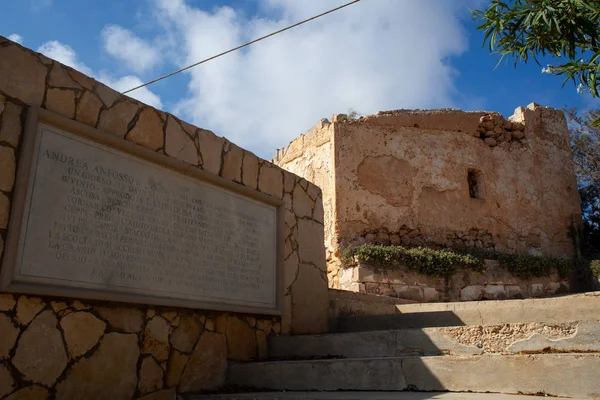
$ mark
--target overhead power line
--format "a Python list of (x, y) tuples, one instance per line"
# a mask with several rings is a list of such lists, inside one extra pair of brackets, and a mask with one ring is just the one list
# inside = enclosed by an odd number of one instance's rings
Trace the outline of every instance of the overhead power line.
[(361, 0), (355, 0), (348, 3), (325, 12), (302, 21), (294, 24), (282, 29), (256, 39), (216, 55), (193, 64), (178, 70), (162, 76), (150, 81), (125, 91), (121, 94), (126, 94), (159, 81), (170, 77), (217, 58), (245, 47), (293, 28), (303, 24), (339, 10), (349, 6), (360, 1)]

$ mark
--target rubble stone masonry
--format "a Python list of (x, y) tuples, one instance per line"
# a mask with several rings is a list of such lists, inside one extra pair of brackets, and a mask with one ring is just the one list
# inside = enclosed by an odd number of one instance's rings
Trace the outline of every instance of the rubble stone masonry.
[(0, 37), (0, 257), (5, 243), (22, 135), (28, 106), (40, 107), (171, 158), (282, 200), (285, 207), (284, 313), (280, 318), (167, 307), (0, 293), (0, 399), (140, 399), (151, 400), (174, 399), (177, 393), (218, 389), (223, 384), (228, 360), (240, 361), (265, 357), (268, 336), (283, 334), (321, 333), (327, 330), (328, 293), (323, 241), (323, 211), (321, 190), (315, 185), (264, 160), (207, 130), (195, 127), (171, 115), (120, 94), (79, 72)]
[(276, 164), (313, 182), (323, 190), (329, 286), (339, 288), (340, 253), (348, 246), (364, 244), (401, 245), (407, 247), (425, 246), (434, 248), (467, 247), (483, 248), (509, 253), (523, 252), (555, 256), (572, 256), (576, 253), (573, 231), (581, 225), (581, 212), (566, 122), (562, 111), (531, 104), (527, 108), (519, 107), (507, 120), (497, 113), (450, 110), (402, 110), (383, 112), (353, 120), (342, 114), (333, 116), (332, 123), (325, 119), (277, 153), (274, 159)]

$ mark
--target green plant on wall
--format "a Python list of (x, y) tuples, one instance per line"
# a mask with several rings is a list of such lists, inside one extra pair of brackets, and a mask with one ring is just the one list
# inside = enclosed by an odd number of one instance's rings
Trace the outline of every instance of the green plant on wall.
[(473, 248), (463, 248), (451, 250), (436, 250), (425, 248), (415, 248), (407, 249), (400, 246), (362, 245), (346, 249), (343, 253), (342, 262), (345, 267), (352, 267), (358, 261), (368, 264), (376, 270), (398, 270), (405, 266), (410, 269), (425, 275), (438, 277), (447, 278), (462, 270), (469, 270), (479, 272), (484, 271), (485, 259), (497, 260), (502, 268), (518, 278), (525, 279), (548, 276), (555, 270), (563, 278), (568, 276), (571, 272), (575, 272), (580, 279), (587, 279), (590, 273), (600, 279), (600, 260), (566, 259), (525, 254), (506, 254), (488, 250)]

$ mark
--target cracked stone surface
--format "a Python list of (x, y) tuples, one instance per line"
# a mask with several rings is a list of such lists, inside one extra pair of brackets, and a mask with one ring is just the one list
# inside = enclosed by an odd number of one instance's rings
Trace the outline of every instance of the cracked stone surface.
[(4, 314), (0, 314), (0, 360), (8, 358), (10, 351), (14, 346), (19, 333), (19, 329), (14, 325), (10, 317)]
[(202, 330), (202, 326), (198, 320), (192, 316), (184, 316), (180, 321), (178, 327), (173, 332), (171, 336), (171, 343), (173, 347), (185, 353), (188, 353), (192, 351), (199, 337)]
[(37, 385), (21, 389), (15, 392), (3, 400), (46, 400), (49, 394), (47, 389)]
[(102, 336), (107, 325), (98, 319), (92, 314), (88, 312), (74, 312), (62, 318), (60, 324), (64, 334), (68, 352), (71, 359), (76, 358), (84, 354), (94, 346)]
[(155, 315), (147, 324), (143, 334), (143, 339), (141, 352), (144, 354), (151, 354), (159, 361), (166, 361), (168, 358), (170, 349), (169, 340), (169, 326), (166, 320)]
[(98, 398), (120, 400), (130, 400), (134, 393), (137, 385), (137, 362), (139, 354), (137, 336), (133, 334), (108, 333), (101, 341), (99, 348), (88, 358), (83, 358), (76, 362), (69, 370), (65, 379), (57, 385), (56, 400), (85, 399)]
[(17, 318), (21, 324), (25, 325), (29, 323), (45, 306), (41, 299), (34, 297), (20, 296), (17, 303), (17, 307), (16, 312)]
[(11, 392), (14, 388), (14, 380), (5, 365), (0, 364), (0, 398), (5, 395)]
[(141, 364), (138, 384), (138, 388), (141, 393), (147, 393), (155, 391), (161, 389), (163, 385), (163, 370), (159, 364), (150, 356), (144, 358)]
[(96, 307), (96, 310), (102, 318), (106, 319), (112, 328), (128, 333), (136, 333), (141, 331), (144, 323), (144, 313), (140, 310), (134, 308), (122, 307), (113, 308), (105, 307)]
[(208, 390), (213, 390), (221, 386), (225, 380), (225, 374), (227, 367), (227, 346), (225, 336), (221, 334), (208, 332), (204, 332), (200, 338), (195, 348), (181, 377), (180, 390), (182, 392)]
[(31, 323), (24, 332), (19, 339), (15, 355), (12, 360), (13, 365), (28, 379), (46, 385), (52, 385), (63, 371), (67, 364), (67, 356), (64, 346), (61, 334), (57, 328), (58, 321), (53, 312), (48, 310), (38, 315)]

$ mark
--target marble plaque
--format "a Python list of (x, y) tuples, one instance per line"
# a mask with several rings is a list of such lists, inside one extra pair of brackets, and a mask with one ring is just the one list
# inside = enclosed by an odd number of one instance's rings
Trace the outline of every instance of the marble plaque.
[(187, 306), (236, 311), (253, 311), (277, 314), (277, 207), (214, 184), (41, 122), (36, 128), (11, 283), (33, 284), (32, 288), (56, 288), (51, 293), (60, 295), (62, 287), (67, 295), (74, 294), (68, 289), (77, 289), (77, 295), (89, 298)]

